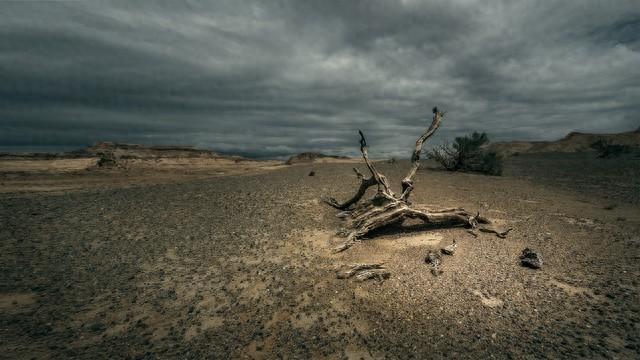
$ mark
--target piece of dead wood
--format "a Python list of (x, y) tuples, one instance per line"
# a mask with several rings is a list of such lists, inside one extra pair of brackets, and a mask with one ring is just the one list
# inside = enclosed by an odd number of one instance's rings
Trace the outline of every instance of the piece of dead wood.
[(358, 281), (365, 281), (371, 279), (382, 281), (390, 277), (390, 272), (389, 272), (385, 270), (364, 270), (355, 275), (355, 279)]
[(337, 271), (336, 275), (338, 279), (346, 279), (355, 276), (358, 281), (362, 281), (373, 278), (377, 278), (381, 280), (389, 277), (390, 273), (384, 269), (384, 263), (360, 263), (362, 264), (343, 265), (341, 269)]
[[(471, 213), (460, 208), (436, 209), (418, 209), (410, 206), (409, 197), (414, 187), (414, 177), (420, 165), (420, 157), (425, 141), (431, 137), (440, 126), (444, 113), (433, 107), (433, 118), (431, 124), (416, 142), (411, 161), (410, 169), (401, 182), (402, 190), (401, 194), (395, 194), (392, 190), (388, 180), (375, 166), (369, 159), (367, 143), (363, 133), (359, 130), (360, 140), (360, 149), (365, 164), (372, 176), (366, 178), (359, 170), (354, 168), (354, 172), (360, 181), (359, 187), (355, 195), (343, 202), (330, 197), (322, 200), (332, 207), (343, 211), (338, 216), (347, 220), (347, 231), (343, 233), (347, 240), (333, 251), (338, 252), (348, 249), (360, 239), (374, 230), (393, 224), (400, 224), (406, 219), (417, 219), (427, 224), (442, 227), (456, 227), (460, 226), (475, 229), (480, 224), (490, 224), (489, 220), (478, 213)], [(369, 200), (359, 203), (368, 188), (377, 185), (377, 193)]]
[(505, 230), (499, 229), (492, 227), (483, 226), (478, 228), (479, 231), (489, 233), (494, 233), (497, 237), (502, 238), (506, 238), (507, 234), (512, 230), (514, 229), (510, 228), (509, 228)]

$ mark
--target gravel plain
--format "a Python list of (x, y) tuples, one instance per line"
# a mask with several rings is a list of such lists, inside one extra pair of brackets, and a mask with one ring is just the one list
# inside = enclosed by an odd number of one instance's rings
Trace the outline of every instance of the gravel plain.
[[(504, 239), (482, 232), (476, 239), (462, 229), (431, 229), (413, 223), (381, 231), (338, 255), (329, 251), (342, 240), (334, 235), (342, 224), (335, 211), (318, 200), (327, 195), (341, 199), (350, 196), (358, 184), (349, 164), (300, 164), (261, 173), (122, 187), (91, 187), (81, 191), (0, 193), (0, 357), (15, 359), (83, 359), (316, 358), (320, 359), (531, 358), (606, 358), (631, 359), (640, 357), (640, 210), (633, 188), (635, 172), (621, 170), (620, 166), (640, 168), (639, 160), (629, 159), (630, 163), (610, 162), (607, 177), (576, 165), (573, 175), (589, 183), (564, 181), (561, 186), (534, 176), (553, 164), (522, 156), (507, 164), (505, 177), (426, 170), (419, 170), (412, 198), (414, 205), (455, 206), (481, 211), (498, 225), (515, 229)], [(336, 279), (336, 270), (343, 264), (383, 261), (392, 275), (385, 282)], [(428, 251), (450, 245), (456, 239), (458, 246), (454, 256), (443, 256), (442, 275), (434, 277), (424, 260)], [(540, 270), (521, 267), (518, 257), (526, 246), (540, 252), (545, 262)], [(380, 163), (379, 168), (397, 185), (409, 163), (400, 160), (394, 164)]]

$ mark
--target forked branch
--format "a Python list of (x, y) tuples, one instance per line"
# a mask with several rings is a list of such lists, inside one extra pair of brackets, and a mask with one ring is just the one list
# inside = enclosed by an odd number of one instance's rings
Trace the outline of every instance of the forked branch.
[(341, 203), (336, 200), (335, 198), (331, 197), (327, 199), (323, 199), (324, 202), (337, 209), (342, 210), (346, 210), (352, 205), (358, 202), (365, 194), (367, 189), (372, 186), (377, 184), (377, 180), (373, 176), (366, 178), (364, 176), (357, 168), (352, 168), (361, 182), (359, 187), (356, 193), (353, 197)]
[(366, 140), (362, 131), (358, 130), (360, 137), (360, 148), (364, 161), (376, 182), (378, 186), (378, 193), (383, 193), (391, 197), (395, 196), (391, 189), (387, 179), (384, 175), (376, 170), (373, 164), (369, 159), (368, 154), (368, 149), (367, 145)]

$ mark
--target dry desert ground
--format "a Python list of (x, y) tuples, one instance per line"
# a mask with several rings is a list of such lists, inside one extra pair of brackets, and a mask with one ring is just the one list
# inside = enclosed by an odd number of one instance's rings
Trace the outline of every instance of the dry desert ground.
[[(186, 164), (176, 160), (130, 169), (82, 170), (88, 164), (0, 164), (0, 357), (10, 359), (195, 359), (240, 358), (359, 359), (502, 358), (529, 359), (596, 358), (629, 359), (640, 358), (640, 158), (598, 159), (588, 154), (525, 154), (507, 159), (504, 177), (438, 171), (429, 162), (417, 173), (413, 204), (480, 210), (498, 226), (514, 228), (504, 240), (486, 232), (474, 237), (461, 228), (432, 228), (410, 223), (376, 232), (339, 255), (330, 250), (342, 241), (334, 235), (342, 225), (336, 210), (319, 201), (325, 195), (345, 200), (358, 186), (348, 161), (284, 165), (280, 162), (233, 162)], [(335, 271), (342, 265), (363, 262), (384, 262), (391, 276), (385, 281), (338, 279)], [(459, 244), (455, 256), (444, 256), (441, 276), (432, 276), (425, 254), (455, 241)], [(526, 246), (540, 252), (545, 262), (539, 271), (520, 266), (518, 257)], [(407, 170), (408, 161), (377, 164), (395, 186)]]

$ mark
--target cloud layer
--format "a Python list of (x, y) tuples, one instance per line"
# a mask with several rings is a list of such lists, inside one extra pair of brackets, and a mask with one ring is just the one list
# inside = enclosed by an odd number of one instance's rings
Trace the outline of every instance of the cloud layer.
[(407, 1), (229, 1), (207, 2), (106, 1), (84, 2), (2, 2), (0, 14), (0, 146), (81, 146), (100, 140), (154, 144), (190, 144), (219, 151), (264, 157), (282, 156), (310, 149), (337, 154), (354, 154), (357, 149), (357, 129), (362, 129), (368, 138), (373, 156), (407, 156), (412, 143), (425, 126), (433, 104), (449, 111), (435, 142), (476, 130), (488, 132), (493, 139), (555, 139), (570, 131), (617, 132), (640, 126), (640, 8), (635, 1)]

